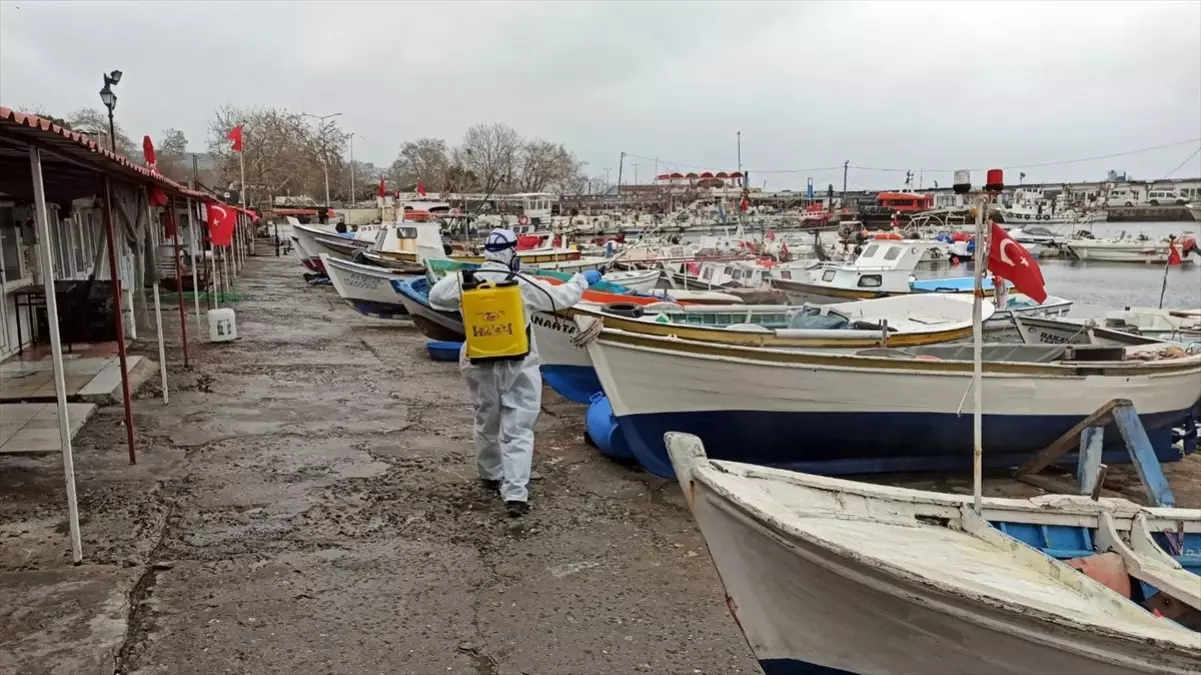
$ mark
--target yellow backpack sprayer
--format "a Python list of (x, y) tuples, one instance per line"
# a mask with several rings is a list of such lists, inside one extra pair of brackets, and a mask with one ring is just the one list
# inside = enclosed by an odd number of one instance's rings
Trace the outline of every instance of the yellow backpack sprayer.
[(492, 361), (524, 359), (530, 353), (530, 339), (526, 322), (524, 305), (519, 284), (512, 274), (507, 278), (498, 282), (480, 281), (471, 270), (463, 270), (461, 282), (461, 310), (465, 332), (466, 354), (471, 363), (484, 363)]

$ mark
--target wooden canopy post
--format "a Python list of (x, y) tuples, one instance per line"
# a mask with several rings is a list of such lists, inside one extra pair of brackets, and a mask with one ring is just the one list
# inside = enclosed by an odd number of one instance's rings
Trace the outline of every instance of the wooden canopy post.
[[(185, 368), (190, 368), (187, 333), (187, 315), (185, 303), (185, 292), (183, 286), (181, 258), (177, 217), (175, 211), (174, 197), (168, 197), (168, 203), (166, 211), (168, 221), (173, 233), (174, 260), (179, 296), (178, 304), (180, 319), (182, 346)], [(194, 288), (200, 282), (194, 263), (193, 265), (193, 282)]]
[(120, 274), (117, 262), (115, 228), (113, 219), (111, 182), (107, 175), (103, 177), (104, 196), (104, 208), (102, 214), (105, 226), (111, 279), (113, 286), (114, 309), (122, 386), (124, 414), (129, 458), (131, 464), (136, 464), (136, 456), (130, 387), (122, 309)]
[[(157, 255), (160, 227), (154, 221), (149, 199), (149, 191), (143, 188), (143, 205), (147, 219), (147, 227), (146, 236), (150, 244), (149, 248), (154, 270), (154, 280), (152, 284), (152, 290), (154, 305), (155, 323), (163, 403), (168, 404), (169, 398), (165, 343), (162, 321), (160, 288)], [(146, 247), (142, 247), (144, 256)], [(143, 264), (143, 270), (147, 267)]]

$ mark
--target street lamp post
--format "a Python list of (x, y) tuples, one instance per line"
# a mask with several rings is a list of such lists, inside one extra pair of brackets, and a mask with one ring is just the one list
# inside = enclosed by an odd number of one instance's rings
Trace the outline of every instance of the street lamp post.
[[(328, 174), (328, 159), (325, 155), (325, 149), (323, 143), (322, 152), (322, 160), (325, 188), (325, 206), (328, 207), (330, 202)], [(323, 128), (325, 120), (334, 117), (342, 115), (342, 113), (338, 112), (323, 116), (302, 112), (302, 116), (312, 117), (318, 119), (320, 123), (319, 129)]]
[(110, 130), (110, 148), (111, 152), (116, 153), (115, 140), (115, 131), (114, 112), (117, 102), (117, 97), (111, 87), (117, 85), (121, 79), (122, 75), (122, 71), (114, 69), (111, 73), (103, 74), (104, 85), (100, 93), (101, 99), (108, 111), (109, 124)]

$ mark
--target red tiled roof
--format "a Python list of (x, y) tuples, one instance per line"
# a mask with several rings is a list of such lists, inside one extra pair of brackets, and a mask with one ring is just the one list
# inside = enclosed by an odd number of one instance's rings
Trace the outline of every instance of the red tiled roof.
[(16, 111), (0, 105), (0, 125), (11, 124), (43, 132), (47, 135), (64, 138), (116, 164), (124, 170), (134, 172), (154, 183), (180, 193), (192, 192), (182, 185), (106, 149), (86, 134), (67, 129), (35, 115)]

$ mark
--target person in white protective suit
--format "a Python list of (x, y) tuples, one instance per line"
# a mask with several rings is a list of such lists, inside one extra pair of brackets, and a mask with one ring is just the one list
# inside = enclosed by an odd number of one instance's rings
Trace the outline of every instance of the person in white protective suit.
[[(540, 411), (542, 385), (537, 348), (532, 331), (529, 336), (529, 353), (522, 361), (495, 361), (473, 365), (466, 357), (466, 344), (460, 354), (460, 369), (468, 385), (474, 409), (474, 444), (479, 476), (486, 489), (499, 491), (510, 517), (519, 517), (528, 511), (528, 490), (534, 445), (533, 427)], [(600, 280), (599, 272), (589, 270), (558, 286), (535, 279), (517, 277), (525, 307), (527, 329), (535, 311), (551, 311), (571, 306), (580, 300), (586, 287)], [(508, 229), (495, 229), (489, 235), (485, 244), (485, 262), (474, 275), (480, 280), (498, 282), (519, 270), (516, 233)], [(460, 311), (461, 275), (449, 273), (429, 290), (429, 300), (432, 307), (442, 311)]]

